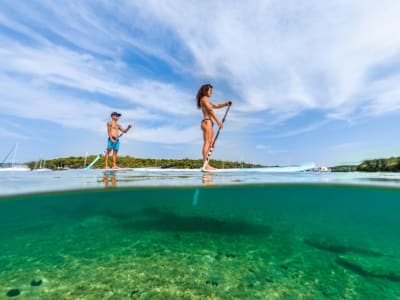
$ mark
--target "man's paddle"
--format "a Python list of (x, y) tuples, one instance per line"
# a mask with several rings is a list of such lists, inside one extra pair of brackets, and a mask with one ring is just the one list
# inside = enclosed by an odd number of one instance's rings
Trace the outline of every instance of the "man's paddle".
[[(207, 155), (202, 168), (201, 169), (202, 171), (206, 171), (205, 167), (209, 161), (210, 158), (214, 149), (215, 144), (220, 132), (222, 128), (220, 127), (218, 130), (213, 142)], [(229, 104), (227, 109), (222, 120), (222, 122), (223, 124), (225, 120), (229, 110), (230, 110), (231, 104)]]
[[(98, 154), (96, 158), (86, 167), (85, 166), (84, 170), (88, 170), (92, 168), (91, 167), (102, 157), (100, 156), (104, 156), (107, 150), (104, 150), (102, 153)], [(118, 138), (122, 137), (124, 133), (123, 131), (119, 136)]]

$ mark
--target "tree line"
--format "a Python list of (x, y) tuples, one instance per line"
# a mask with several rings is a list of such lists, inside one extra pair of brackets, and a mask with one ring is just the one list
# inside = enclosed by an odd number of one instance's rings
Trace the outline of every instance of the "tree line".
[[(200, 158), (196, 160), (187, 158), (179, 159), (163, 159), (143, 158), (139, 158), (128, 156), (120, 156), (118, 159), (118, 165), (122, 168), (136, 168), (147, 167), (166, 168), (189, 169), (197, 169), (203, 167), (203, 162)], [(45, 166), (53, 170), (68, 169), (77, 169), (84, 168), (93, 161), (96, 157), (95, 155), (90, 155), (85, 158), (81, 156), (75, 157), (75, 156), (51, 159), (46, 161)], [(245, 162), (217, 160), (212, 160), (213, 166), (220, 168), (250, 168), (263, 167), (262, 165), (246, 163)], [(104, 168), (105, 163), (103, 155), (93, 166), (92, 168)], [(36, 163), (35, 161), (26, 163), (32, 170)]]
[(400, 157), (389, 157), (391, 158), (386, 158), (366, 160), (361, 163), (362, 164), (356, 165), (345, 165), (332, 167), (331, 170), (334, 172), (352, 172), (356, 171), (363, 172), (400, 172)]
[[(118, 159), (118, 166), (125, 168), (136, 168), (147, 167), (166, 168), (189, 169), (197, 169), (202, 167), (203, 162), (200, 158), (196, 160), (187, 158), (179, 159), (166, 159), (140, 158), (128, 156), (120, 156)], [(400, 157), (393, 157), (389, 158), (366, 160), (358, 165), (342, 165), (330, 167), (332, 172), (400, 172)], [(75, 157), (75, 156), (51, 159), (46, 161), (46, 167), (54, 170), (65, 169), (79, 169), (85, 167), (97, 157), (94, 155), (89, 155), (86, 159), (81, 156)], [(223, 169), (224, 168), (251, 168), (266, 167), (262, 165), (243, 162), (234, 161), (214, 160), (213, 158), (212, 162), (215, 167)], [(92, 168), (104, 168), (104, 157), (101, 157)], [(32, 169), (35, 167), (36, 162), (33, 161), (26, 164)]]

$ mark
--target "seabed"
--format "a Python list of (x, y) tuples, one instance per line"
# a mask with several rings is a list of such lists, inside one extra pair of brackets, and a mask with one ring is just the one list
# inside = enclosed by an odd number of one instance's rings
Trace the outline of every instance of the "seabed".
[[(346, 204), (347, 210), (342, 207), (349, 199), (334, 204), (318, 200), (321, 195), (332, 194), (332, 188), (316, 187), (310, 188), (318, 194), (310, 201), (294, 201), (295, 196), (309, 191), (310, 187), (266, 187), (200, 189), (198, 203), (191, 202), (196, 189), (145, 189), (74, 192), (59, 194), (41, 194), (0, 201), (2, 222), (0, 226), (0, 299), (311, 299), (400, 299), (400, 251), (397, 241), (399, 229), (393, 227), (388, 239), (384, 227), (396, 220), (394, 206), (399, 206), (394, 200), (399, 191), (385, 190), (377, 191), (365, 189), (358, 191), (349, 187), (333, 188), (339, 191), (337, 197), (357, 193), (372, 195), (370, 199), (362, 198), (365, 204), (375, 200), (378, 193), (394, 205), (385, 216), (378, 211), (371, 224), (361, 224), (371, 213), (360, 212), (355, 209), (360, 203)], [(260, 200), (247, 202), (243, 199), (252, 199), (259, 194)], [(343, 215), (335, 216), (336, 211), (344, 211)], [(363, 225), (349, 227), (350, 222)], [(365, 231), (372, 224), (371, 231)]]

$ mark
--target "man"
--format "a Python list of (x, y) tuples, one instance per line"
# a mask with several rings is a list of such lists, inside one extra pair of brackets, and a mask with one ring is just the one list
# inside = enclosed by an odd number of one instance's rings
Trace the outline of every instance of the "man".
[(108, 162), (109, 155), (112, 149), (113, 153), (112, 158), (112, 167), (113, 169), (117, 169), (118, 167), (116, 163), (117, 159), (117, 155), (119, 148), (120, 144), (119, 139), (120, 135), (119, 133), (120, 131), (124, 133), (128, 132), (128, 131), (132, 126), (129, 124), (127, 128), (128, 129), (124, 129), (118, 122), (119, 117), (121, 117), (121, 114), (116, 112), (112, 112), (114, 113), (111, 113), (111, 121), (107, 122), (108, 141), (107, 146), (105, 157), (105, 168), (109, 169)]

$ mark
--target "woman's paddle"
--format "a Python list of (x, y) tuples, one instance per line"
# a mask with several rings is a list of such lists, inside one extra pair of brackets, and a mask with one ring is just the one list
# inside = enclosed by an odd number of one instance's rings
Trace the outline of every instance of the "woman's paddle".
[[(209, 161), (210, 158), (214, 149), (215, 144), (220, 132), (222, 128), (220, 127), (218, 130), (213, 142), (208, 153), (201, 169), (202, 171), (206, 171), (205, 167)], [(229, 106), (228, 104), (228, 107), (222, 120), (222, 122), (223, 124), (229, 111), (231, 106), (231, 102)]]

